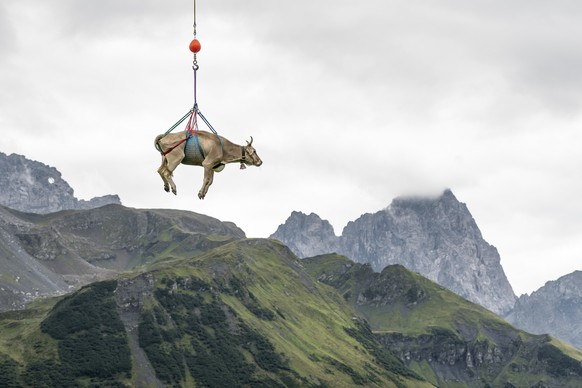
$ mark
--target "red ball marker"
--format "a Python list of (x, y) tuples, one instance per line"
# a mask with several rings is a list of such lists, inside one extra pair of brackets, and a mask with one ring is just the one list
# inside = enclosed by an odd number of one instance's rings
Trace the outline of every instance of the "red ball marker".
[(199, 41), (197, 39), (193, 39), (190, 44), (189, 47), (190, 51), (194, 53), (198, 53), (201, 49), (201, 45)]

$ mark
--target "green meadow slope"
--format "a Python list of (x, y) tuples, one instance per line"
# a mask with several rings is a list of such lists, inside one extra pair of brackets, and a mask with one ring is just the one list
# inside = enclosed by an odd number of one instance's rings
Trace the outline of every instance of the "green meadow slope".
[(305, 259), (303, 263), (310, 274), (320, 282), (334, 286), (361, 317), (367, 320), (377, 339), (400, 356), (409, 367), (439, 387), (485, 387), (489, 386), (512, 387), (582, 387), (582, 353), (546, 335), (535, 336), (516, 329), (495, 314), (458, 296), (439, 285), (399, 265), (388, 266), (380, 273), (375, 273), (369, 265), (356, 264), (342, 256), (332, 254)]
[(580, 387), (582, 382), (582, 354), (545, 335), (534, 336), (514, 328), (494, 314), (399, 266), (388, 267), (380, 274), (335, 254), (301, 260), (277, 240), (243, 239), (224, 244), (193, 256), (182, 254), (161, 255), (139, 270), (120, 275), (115, 279), (91, 284), (67, 296), (34, 301), (26, 310), (0, 313), (0, 387), (414, 387)]
[(280, 243), (267, 240), (241, 240), (224, 245), (197, 256), (159, 260), (140, 273), (126, 274), (118, 279), (89, 285), (66, 297), (35, 302), (35, 306), (28, 310), (0, 314), (0, 386), (45, 386), (50, 387), (89, 386), (278, 387), (349, 387), (356, 386), (399, 387), (432, 387), (379, 343), (363, 320), (356, 317), (352, 309), (334, 289), (315, 280), (306, 272), (301, 261)]

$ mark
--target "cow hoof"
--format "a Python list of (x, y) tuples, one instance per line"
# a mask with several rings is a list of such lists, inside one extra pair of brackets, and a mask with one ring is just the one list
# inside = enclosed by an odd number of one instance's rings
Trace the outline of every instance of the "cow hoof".
[(167, 192), (171, 191), (170, 190), (169, 187), (164, 187), (164, 191)]

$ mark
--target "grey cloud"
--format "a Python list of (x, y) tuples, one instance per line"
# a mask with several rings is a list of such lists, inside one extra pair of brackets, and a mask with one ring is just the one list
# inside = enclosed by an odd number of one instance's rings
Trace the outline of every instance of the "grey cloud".
[[(399, 0), (319, 0), (315, 1), (251, 0), (198, 0), (199, 32), (203, 45), (198, 95), (201, 108), (221, 134), (240, 144), (252, 134), (264, 164), (259, 170), (227, 170), (218, 177), (207, 200), (197, 201), (195, 194), (200, 184), (201, 170), (182, 167), (176, 172), (180, 196), (166, 196), (155, 173), (160, 158), (151, 147), (151, 137), (166, 130), (192, 103), (190, 55), (185, 48), (191, 29), (191, 1), (140, 0), (87, 2), (78, 0), (30, 1), (11, 0), (0, 7), (0, 50), (10, 50), (10, 63), (0, 62), (0, 98), (3, 127), (11, 129), (0, 142), (17, 146), (20, 153), (57, 166), (80, 194), (91, 196), (96, 187), (119, 193), (126, 205), (191, 209), (236, 222), (251, 235), (269, 235), (291, 210), (310, 210), (332, 220), (337, 231), (350, 219), (385, 206), (397, 195), (439, 191), (448, 186), (470, 207), (483, 231), (494, 231), (489, 241), (503, 250), (542, 260), (536, 251), (514, 243), (528, 240), (529, 231), (567, 230), (570, 238), (579, 228), (579, 156), (580, 75), (580, 5), (572, 1)], [(248, 207), (227, 199), (230, 192), (244, 186)], [(129, 151), (134, 164), (124, 164), (113, 173), (110, 166)], [(64, 142), (74, 152), (54, 153)], [(560, 235), (556, 231), (549, 244), (560, 245)], [(128, 186), (126, 176), (136, 176), (136, 182)], [(31, 51), (29, 41), (41, 46)], [(21, 12), (8, 17), (15, 6)], [(44, 135), (42, 147), (35, 138)], [(536, 229), (527, 225), (536, 218)], [(524, 283), (516, 289), (531, 288)]]
[(12, 23), (9, 17), (6, 4), (0, 4), (0, 55), (2, 56), (2, 60), (6, 62), (6, 56), (12, 52), (15, 46), (14, 41), (15, 36)]
[(189, 3), (174, 1), (165, 2), (154, 0), (126, 0), (122, 1), (110, 0), (93, 1), (61, 0), (56, 3), (47, 3), (53, 18), (57, 20), (63, 36), (69, 38), (77, 36), (87, 39), (94, 39), (102, 36), (113, 37), (120, 34), (136, 34), (144, 31), (148, 34), (155, 34), (158, 29), (163, 31), (167, 23), (172, 23), (174, 18), (191, 17), (192, 11), (188, 7)]
[[(582, 78), (579, 71), (582, 60), (582, 46), (576, 42), (582, 34), (582, 24), (578, 23), (582, 15), (582, 6), (576, 2), (561, 0), (553, 2), (536, 1), (494, 2), (432, 1), (408, 2), (397, 1), (327, 2), (307, 2), (300, 7), (294, 2), (242, 2), (226, 1), (213, 3), (212, 9), (217, 15), (228, 6), (236, 9), (228, 17), (242, 29), (253, 32), (253, 37), (276, 50), (289, 54), (290, 59), (299, 62), (320, 62), (330, 72), (364, 86), (374, 88), (380, 96), (398, 92), (404, 99), (422, 94), (425, 106), (411, 107), (429, 113), (443, 98), (465, 92), (467, 87), (485, 78), (492, 93), (499, 92), (501, 100), (509, 92), (512, 104), (518, 104), (515, 114), (521, 114), (520, 105), (529, 103), (529, 99), (535, 99), (541, 108), (555, 113), (574, 112), (580, 107)], [(493, 105), (488, 108), (494, 111), (499, 106)]]

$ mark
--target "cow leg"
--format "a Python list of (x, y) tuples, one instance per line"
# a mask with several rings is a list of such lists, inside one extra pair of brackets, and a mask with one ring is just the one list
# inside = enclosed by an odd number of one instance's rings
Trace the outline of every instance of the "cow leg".
[(164, 173), (166, 169), (166, 164), (167, 162), (165, 156), (162, 156), (162, 162), (160, 166), (157, 171), (163, 181), (164, 185), (164, 191), (169, 192), (169, 183), (166, 179), (164, 175)]
[(204, 168), (204, 177), (202, 186), (198, 194), (199, 199), (204, 199), (210, 186), (211, 186), (213, 182), (214, 172), (213, 167), (223, 160), (223, 151), (221, 147), (215, 146), (211, 150), (206, 156), (202, 163), (202, 167)]
[(213, 171), (212, 167), (208, 165), (204, 165), (204, 177), (202, 186), (198, 194), (199, 199), (204, 199), (208, 189), (213, 182), (214, 171)]
[(166, 162), (165, 169), (162, 171), (163, 179), (169, 183), (172, 192), (177, 196), (177, 191), (176, 186), (172, 178), (173, 172), (177, 166), (181, 163), (185, 156), (183, 149), (177, 148), (169, 153), (166, 157)]

